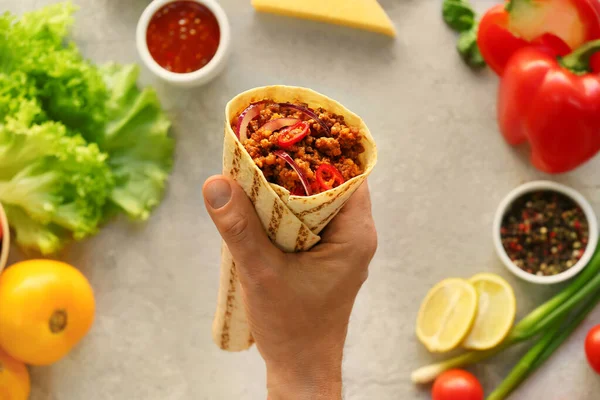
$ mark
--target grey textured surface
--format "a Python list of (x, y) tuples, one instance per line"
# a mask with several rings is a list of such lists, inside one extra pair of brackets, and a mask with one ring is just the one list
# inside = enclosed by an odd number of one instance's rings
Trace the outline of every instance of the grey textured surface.
[[(418, 306), (429, 288), (441, 279), (452, 276), (467, 277), (482, 271), (497, 272), (514, 284), (521, 316), (559, 288), (539, 288), (513, 278), (495, 257), (490, 234), (493, 212), (503, 196), (517, 184), (543, 176), (529, 167), (525, 154), (507, 147), (496, 130), (494, 107), (497, 79), (490, 73), (473, 73), (463, 66), (454, 49), (455, 37), (440, 21), (440, 0), (381, 0), (400, 32), (396, 41), (368, 33), (317, 23), (255, 14), (247, 0), (222, 0), (232, 23), (233, 51), (227, 70), (209, 86), (189, 91), (166, 87), (145, 70), (140, 81), (156, 86), (173, 119), (177, 145), (176, 164), (166, 199), (147, 224), (138, 226), (125, 221), (114, 221), (96, 237), (72, 247), (64, 259), (83, 269), (97, 291), (98, 315), (92, 333), (68, 358), (49, 368), (32, 368), (33, 400), (92, 400), (265, 399), (264, 366), (255, 349), (242, 354), (221, 353), (212, 343), (210, 332), (218, 281), (219, 238), (203, 207), (200, 190), (204, 179), (220, 170), (224, 103), (238, 92), (255, 86), (280, 83), (308, 86), (334, 97), (365, 118), (380, 147), (379, 165), (370, 181), (381, 244), (368, 283), (360, 294), (352, 320), (345, 361), (345, 382), (347, 399), (429, 399), (428, 388), (415, 388), (408, 379), (411, 370), (433, 360), (412, 334)], [(79, 0), (80, 9), (73, 37), (88, 57), (98, 62), (113, 60), (125, 63), (138, 62), (134, 41), (135, 24), (148, 0)], [(590, 400), (599, 397), (600, 379), (586, 366), (582, 343), (587, 328), (600, 321), (598, 309), (548, 364), (521, 388), (511, 399)], [(576, 172), (555, 179), (581, 190), (600, 212), (599, 158)], [(499, 382), (519, 355), (518, 351), (473, 368), (489, 389)], [(0, 9), (22, 12), (50, 2), (45, 0), (0, 0)], [(485, 8), (492, 1), (478, 1), (478, 7)], [(15, 249), (13, 261), (21, 256)]]

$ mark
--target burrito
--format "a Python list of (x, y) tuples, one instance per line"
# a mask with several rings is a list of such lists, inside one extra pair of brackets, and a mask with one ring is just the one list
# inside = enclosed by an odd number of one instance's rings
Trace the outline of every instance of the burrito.
[[(310, 89), (285, 86), (271, 86), (252, 89), (237, 96), (227, 103), (223, 163), (223, 174), (232, 178), (242, 187), (253, 204), (269, 238), (284, 252), (307, 251), (320, 240), (319, 234), (337, 214), (355, 191), (366, 179), (376, 164), (377, 154), (375, 142), (363, 120), (339, 103)], [(225, 244), (222, 249), (220, 282), (216, 314), (213, 325), (213, 339), (222, 350), (241, 351), (252, 347), (253, 339), (247, 321), (235, 264)]]

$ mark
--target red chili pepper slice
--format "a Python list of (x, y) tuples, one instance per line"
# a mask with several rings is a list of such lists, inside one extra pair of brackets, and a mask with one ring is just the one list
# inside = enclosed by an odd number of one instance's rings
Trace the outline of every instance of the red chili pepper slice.
[(339, 186), (345, 182), (344, 178), (337, 168), (332, 165), (328, 164), (323, 164), (318, 167), (316, 174), (316, 179), (322, 190), (329, 190), (335, 187)]
[(290, 127), (284, 129), (280, 131), (278, 142), (279, 147), (284, 148), (288, 148), (301, 141), (304, 137), (308, 136), (310, 130), (310, 126), (307, 122), (301, 121), (296, 124)]

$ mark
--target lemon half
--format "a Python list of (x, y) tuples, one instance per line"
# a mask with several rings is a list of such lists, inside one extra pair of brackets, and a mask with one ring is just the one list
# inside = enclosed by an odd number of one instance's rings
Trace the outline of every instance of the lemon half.
[(473, 325), (477, 312), (478, 301), (476, 288), (468, 281), (461, 279), (446, 279), (430, 290), (422, 304), (418, 315), (416, 333), (418, 338), (430, 352), (446, 352), (455, 348), (463, 341)]
[(463, 343), (464, 348), (476, 350), (487, 350), (495, 347), (505, 339), (513, 325), (516, 314), (516, 301), (513, 289), (503, 278), (494, 274), (483, 273), (474, 276), (469, 281), (476, 289), (478, 296), (478, 310), (476, 319), (471, 331)]

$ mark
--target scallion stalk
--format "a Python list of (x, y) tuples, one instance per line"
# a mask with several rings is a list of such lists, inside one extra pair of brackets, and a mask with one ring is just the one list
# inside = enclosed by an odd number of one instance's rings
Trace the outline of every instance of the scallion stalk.
[(600, 291), (600, 248), (598, 248), (588, 266), (566, 287), (559, 293), (551, 299), (531, 312), (516, 325), (503, 343), (496, 348), (484, 351), (470, 351), (445, 361), (420, 368), (412, 373), (411, 378), (414, 383), (428, 383), (434, 380), (440, 374), (447, 370), (467, 366), (485, 360), (518, 343), (532, 338), (544, 331), (551, 328), (565, 319), (570, 312), (589, 296)]
[(565, 325), (563, 324), (558, 324), (546, 332), (540, 339), (525, 355), (517, 364), (501, 384), (488, 396), (487, 400), (503, 400), (550, 357), (585, 319), (600, 301), (600, 294), (597, 294), (589, 299), (582, 309), (578, 311), (577, 315)]

